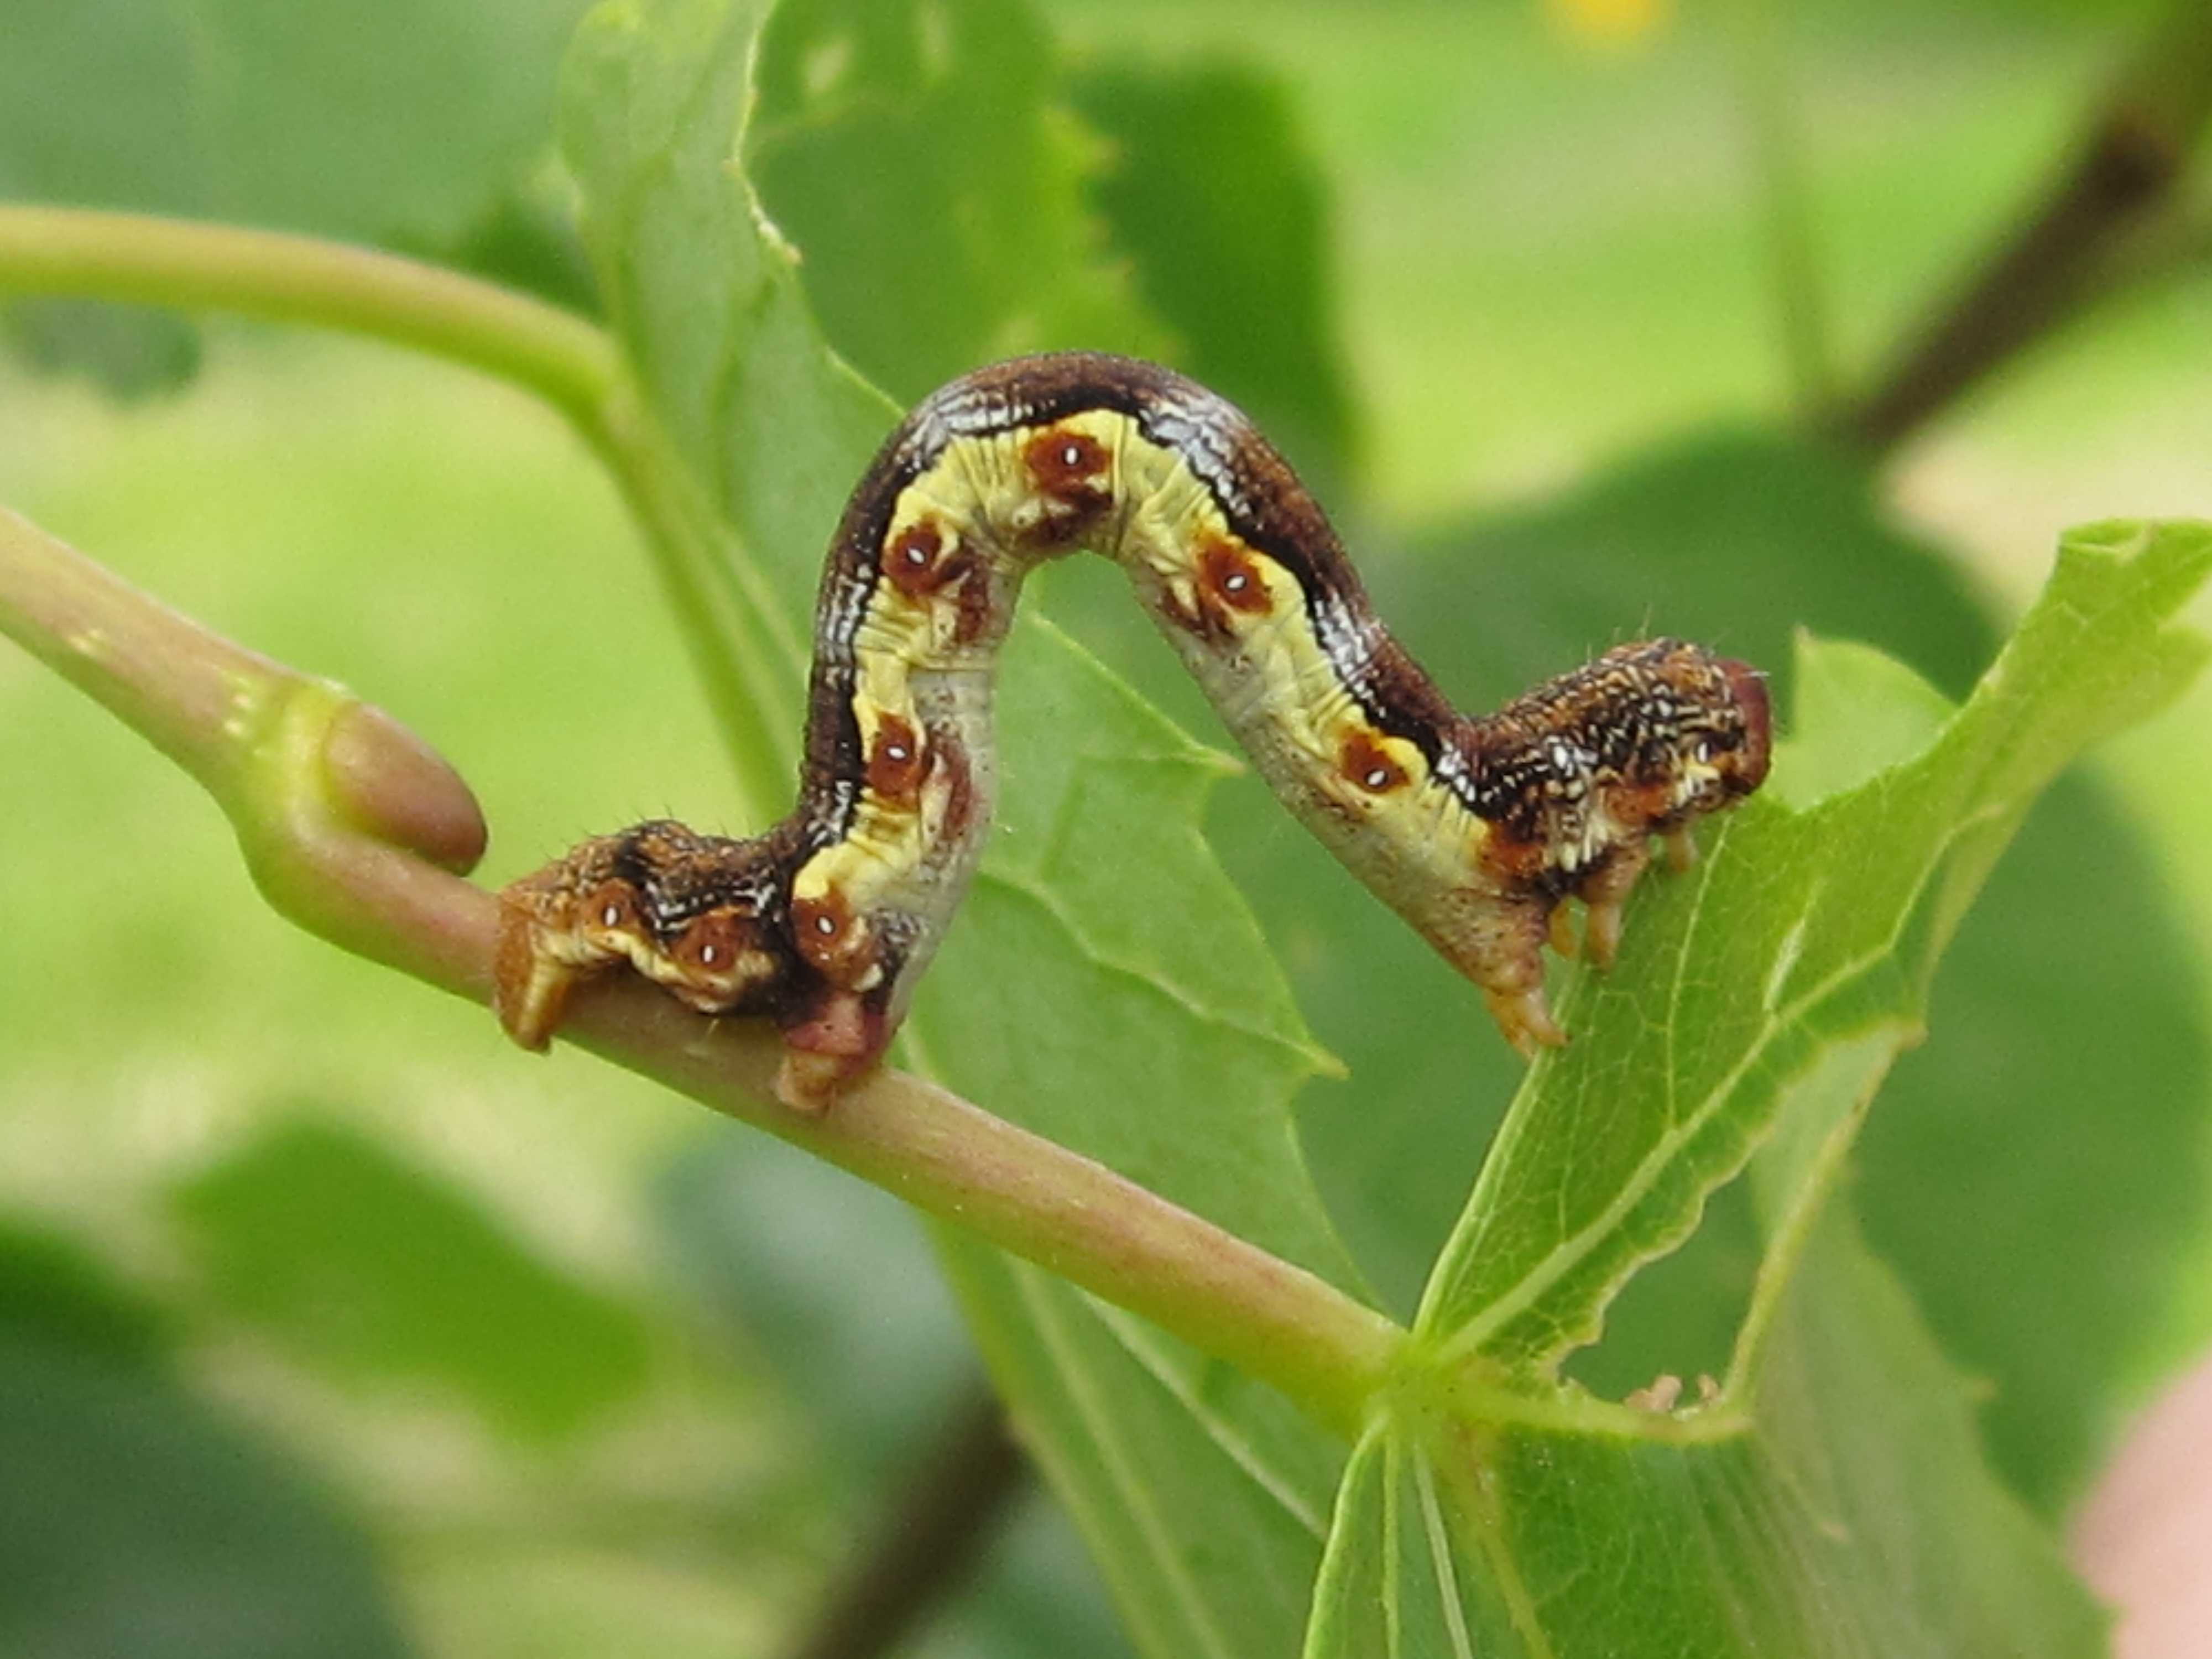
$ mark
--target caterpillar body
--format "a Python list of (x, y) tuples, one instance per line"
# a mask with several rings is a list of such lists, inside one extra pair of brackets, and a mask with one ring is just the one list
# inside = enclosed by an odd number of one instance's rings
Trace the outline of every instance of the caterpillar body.
[(658, 820), (591, 841), (503, 891), (495, 1003), (503, 1025), (525, 1047), (544, 1047), (576, 980), (625, 962), (702, 1012), (773, 1018), (787, 1047), (780, 1091), (793, 1105), (817, 1110), (879, 1060), (976, 866), (993, 813), (994, 668), (1024, 575), (1039, 562), (1087, 547), (1119, 562), (1145, 606), (1279, 798), (1348, 868), (1480, 989), (1504, 1036), (1525, 1054), (1565, 1041), (1544, 999), (1541, 948), (1573, 949), (1562, 900), (1586, 904), (1583, 950), (1601, 966), (1613, 958), (1626, 901), (1659, 836), (1684, 860), (1689, 823), (1757, 789), (1768, 769), (1771, 721), (1761, 675), (1674, 639), (1624, 645), (1481, 717), (1457, 714), (1376, 617), (1323, 512), (1249, 421), (1225, 400), (1170, 370), (1097, 353), (1019, 358), (969, 374), (925, 398), (893, 432), (857, 486), (834, 536), (817, 603), (805, 754), (795, 811), (761, 836), (731, 840)]

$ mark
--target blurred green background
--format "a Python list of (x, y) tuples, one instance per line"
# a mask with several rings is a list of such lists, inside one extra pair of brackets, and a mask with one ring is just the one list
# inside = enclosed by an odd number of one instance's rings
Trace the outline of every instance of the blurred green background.
[[(915, 1449), (967, 1389), (970, 1362), (915, 1231), (893, 1203), (582, 1057), (519, 1058), (483, 1014), (337, 954), (263, 910), (211, 806), (113, 721), (12, 648), (0, 653), (0, 1615), (82, 1653), (772, 1654), (788, 1644)], [(2180, 260), (2036, 344), (1864, 478), (1779, 436), (1792, 406), (1756, 130), (1761, 88), (1788, 108), (1837, 380), (1855, 387), (2043, 181), (2149, 9), (2032, 0), (1957, 4), (1208, 3), (1044, 6), (1094, 203), (1199, 372), (1251, 404), (1313, 474), (1425, 657), (1477, 651), (1491, 697), (1646, 623), (1586, 602), (1666, 553), (1686, 583), (1717, 535), (1741, 538), (1807, 585), (1954, 691), (2041, 576), (2061, 526), (2101, 516), (2212, 512), (2212, 265)], [(542, 407), (461, 370), (344, 340), (222, 321), (193, 333), (19, 307), (0, 374), (0, 499), (228, 636), (356, 689), (418, 730), (474, 784), (495, 831), (484, 878), (502, 882), (597, 829), (665, 811), (711, 824), (732, 811), (717, 744), (618, 501), (580, 444)], [(1915, 1279), (1958, 1358), (1993, 1373), (1992, 1455), (2040, 1509), (2062, 1514), (2124, 1411), (2212, 1329), (2203, 1133), (2212, 913), (2212, 686), (2112, 748), (2013, 856), (2058, 876), (1995, 892), (2025, 931), (1967, 935), (1899, 1091), (1955, 1112), (1876, 1111), (1862, 1200), (1874, 1239), (1911, 1264), (2041, 1230), (2017, 1272)], [(73, 9), (0, 0), (0, 197), (158, 207), (386, 241), (587, 299), (561, 234), (550, 81), (574, 0), (404, 9), (441, 49), (391, 66), (348, 32), (369, 9), (211, 3), (167, 45), (122, 0)], [(1433, 1157), (1387, 1109), (1404, 1079), (1334, 1019), (1343, 977), (1382, 970), (1261, 903), (1313, 1021), (1356, 1077), (1310, 1092), (1306, 1127), (1325, 1191), (1431, 1168), (1400, 1232), (1346, 1224), (1376, 1284), (1401, 1307), (1470, 1176), (1509, 1077), (1471, 1011), (1441, 1055), (1492, 1096)], [(1035, 1493), (988, 1553), (984, 1584), (912, 1650), (934, 1655), (1121, 1650), (1071, 1531)], [(1589, 1377), (1627, 1387), (1682, 1334), (1682, 1283), (1733, 1276), (1724, 1210), (1707, 1239), (1632, 1292)], [(2052, 1054), (2023, 1054), (2006, 1034), (2040, 1018), (2055, 982), (2089, 1010), (2143, 1009), (2123, 1066), (2057, 1021)], [(1249, 146), (1170, 202), (1131, 192), (1115, 160), (1178, 143)], [(2061, 1096), (2080, 1132), (2015, 1135), (2015, 1067)], [(1098, 614), (1084, 631), (1182, 713), (1126, 617)], [(1284, 339), (1264, 360), (1209, 359), (1257, 290)], [(1800, 620), (1759, 592), (1715, 601), (1717, 643)], [(1071, 623), (1122, 601), (1079, 573), (1048, 595)], [(1296, 849), (1271, 841), (1222, 853), (1261, 890)], [(2039, 1364), (2018, 1339), (2056, 1299), (2069, 1321)], [(1163, 224), (1230, 229), (1188, 271)], [(1254, 219), (1238, 167), (1286, 185)], [(119, 399), (82, 369), (103, 347)]]

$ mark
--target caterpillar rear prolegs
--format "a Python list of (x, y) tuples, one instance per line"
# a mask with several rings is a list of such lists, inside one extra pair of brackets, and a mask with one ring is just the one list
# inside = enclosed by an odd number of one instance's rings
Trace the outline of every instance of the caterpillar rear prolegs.
[(1544, 999), (1542, 947), (1573, 945), (1561, 901), (1585, 903), (1581, 951), (1604, 967), (1618, 948), (1625, 904), (1659, 836), (1680, 863), (1692, 822), (1756, 790), (1767, 771), (1771, 735), (1765, 683), (1753, 669), (1672, 639), (1625, 645), (1482, 717), (1458, 715), (1376, 618), (1327, 520), (1285, 464), (1235, 408), (1180, 375), (1133, 360), (1075, 353), (1016, 360), (958, 379), (923, 401), (894, 432), (848, 501), (830, 554), (817, 609), (805, 761), (794, 812), (763, 836), (731, 841), (659, 821), (591, 841), (504, 892), (495, 1006), (517, 1042), (543, 1048), (574, 981), (626, 963), (702, 1012), (771, 1017), (785, 1035), (785, 1098), (817, 1110), (880, 1058), (972, 875), (991, 816), (995, 776), (991, 702), (995, 662), (1024, 575), (1039, 562), (1086, 546), (1113, 558), (1279, 798), (1360, 878), (1479, 988), (1505, 1037), (1524, 1054), (1565, 1041)]

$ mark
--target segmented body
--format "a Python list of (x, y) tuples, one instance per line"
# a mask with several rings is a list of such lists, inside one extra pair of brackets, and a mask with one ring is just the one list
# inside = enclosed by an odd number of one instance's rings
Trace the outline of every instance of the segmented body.
[(805, 756), (796, 810), (763, 836), (732, 841), (657, 822), (592, 841), (507, 890), (498, 983), (500, 1016), (520, 1042), (544, 1046), (574, 979), (624, 960), (704, 1012), (772, 1016), (786, 1035), (786, 1097), (817, 1106), (878, 1059), (956, 908), (984, 845), (994, 795), (994, 670), (1023, 577), (1038, 562), (1083, 547), (1110, 556), (1276, 794), (1345, 865), (1481, 988), (1504, 1032), (1522, 1051), (1564, 1040), (1543, 1001), (1541, 950), (1570, 895), (1589, 905), (1585, 948), (1603, 963), (1618, 939), (1621, 905), (1660, 835), (1686, 853), (1686, 824), (1756, 788), (1766, 772), (1770, 729), (1763, 681), (1753, 671), (1675, 640), (1626, 645), (1481, 718), (1458, 715), (1376, 618), (1325, 515), (1241, 412), (1183, 376), (1129, 360), (1076, 352), (1011, 362), (965, 375), (925, 399), (892, 434), (854, 491), (834, 538), (817, 610)]

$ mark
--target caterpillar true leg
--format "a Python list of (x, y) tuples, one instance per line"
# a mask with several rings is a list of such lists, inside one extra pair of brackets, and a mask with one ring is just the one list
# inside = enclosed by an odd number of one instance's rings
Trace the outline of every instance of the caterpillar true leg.
[(1023, 576), (1040, 561), (1087, 546), (1121, 562), (1139, 599), (1284, 804), (1482, 993), (1502, 1031), (1524, 1054), (1565, 1041), (1543, 997), (1542, 946), (1573, 945), (1559, 908), (1571, 896), (1588, 907), (1582, 951), (1602, 967), (1617, 950), (1625, 902), (1660, 836), (1679, 867), (1691, 851), (1687, 824), (1758, 788), (1767, 769), (1771, 732), (1764, 680), (1752, 669), (1673, 639), (1625, 645), (1485, 716), (1460, 716), (1378, 621), (1322, 510), (1241, 413), (1200, 386), (1158, 367), (1091, 353), (1014, 360), (966, 375), (925, 399), (895, 431), (855, 489), (833, 540), (817, 609), (805, 761), (793, 814), (761, 837), (729, 841), (659, 821), (593, 840), (505, 890), (495, 1006), (518, 1042), (544, 1047), (574, 981), (627, 963), (702, 1012), (769, 1016), (785, 1033), (785, 1097), (817, 1109), (883, 1054), (973, 872), (994, 804), (993, 672)]

